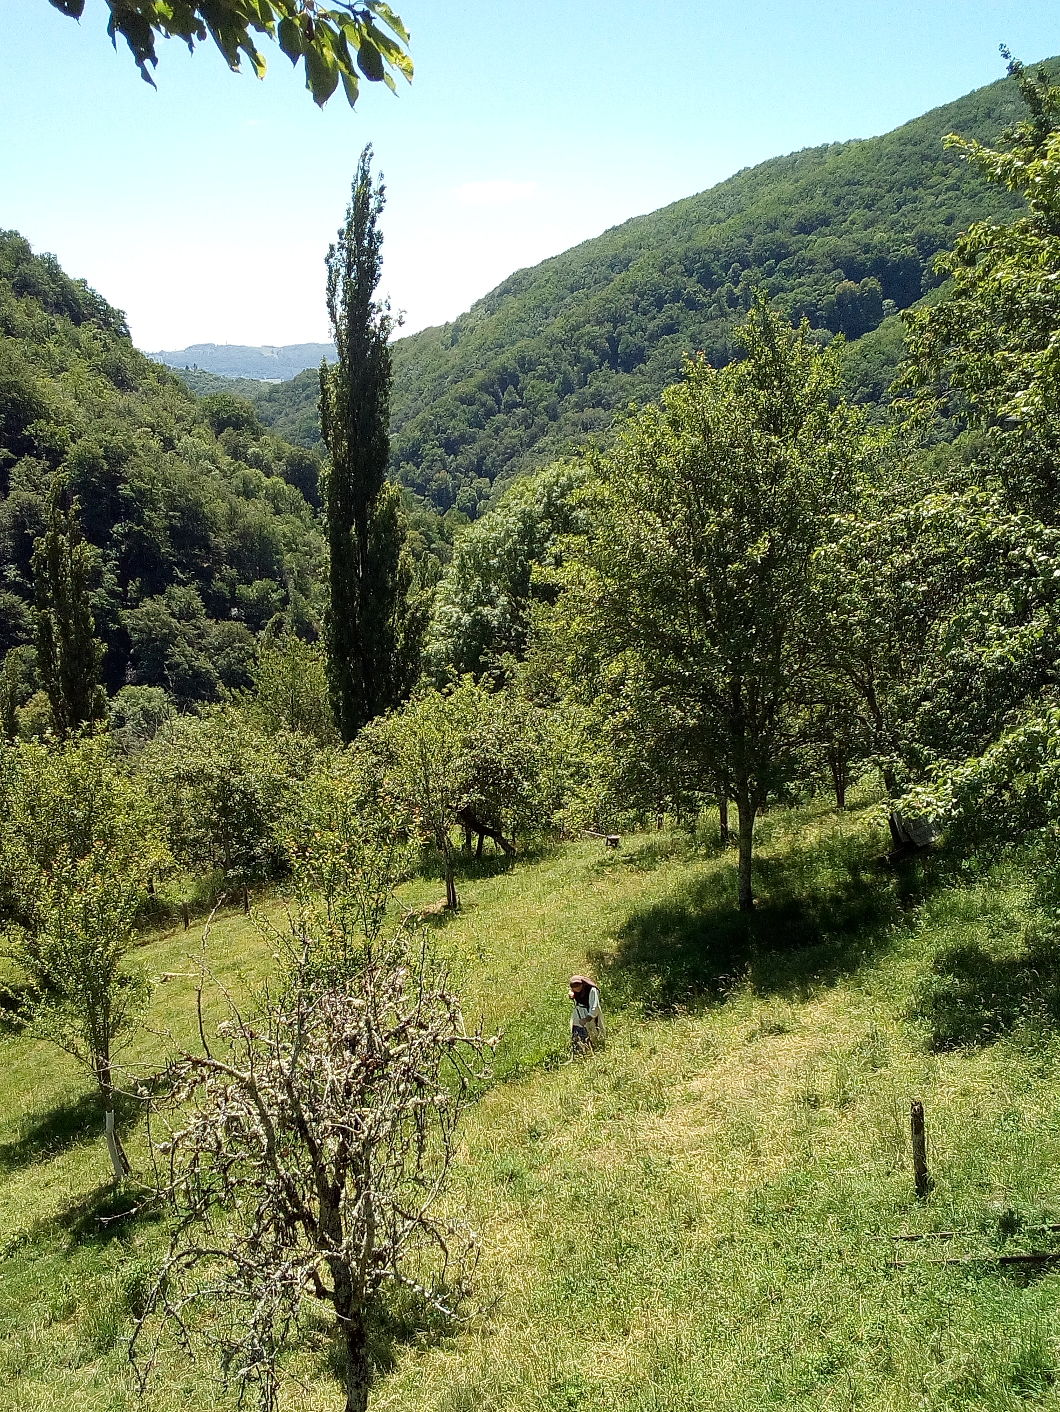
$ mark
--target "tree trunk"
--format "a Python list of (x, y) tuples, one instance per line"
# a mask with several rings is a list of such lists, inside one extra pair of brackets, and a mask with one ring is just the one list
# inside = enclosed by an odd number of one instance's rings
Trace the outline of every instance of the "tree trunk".
[(106, 1142), (113, 1170), (115, 1183), (121, 1181), (130, 1173), (130, 1166), (116, 1129), (116, 1117), (114, 1105), (114, 1096), (109, 1067), (105, 1066), (100, 1069), (97, 1079), (104, 1112)]
[(717, 796), (717, 804), (719, 815), (719, 837), (722, 845), (728, 845), (730, 841), (729, 814), (729, 801), (727, 795), (723, 792), (719, 792)]
[(738, 832), (738, 906), (740, 911), (752, 911), (754, 904), (752, 876), (753, 830), (756, 811), (747, 797), (737, 798)]
[(250, 897), (248, 885), (244, 883), (242, 887), (242, 898), (244, 915), (249, 915), (250, 911)]
[(371, 1367), (368, 1359), (363, 1316), (349, 1318), (345, 1322), (346, 1368), (346, 1399), (345, 1412), (367, 1412), (369, 1391), (371, 1380)]
[(356, 1299), (348, 1267), (343, 1262), (331, 1265), (334, 1284), (334, 1305), (341, 1329), (345, 1351), (344, 1383), (346, 1394), (345, 1412), (367, 1412), (369, 1391), (372, 1373), (368, 1353), (363, 1301)]
[(455, 911), (459, 909), (459, 904), (456, 886), (451, 844), (448, 837), (443, 836), (439, 841), (439, 846), (442, 853), (446, 893), (446, 910)]
[(465, 829), (469, 829), (478, 834), (478, 844), (475, 856), (480, 859), (485, 838), (493, 840), (508, 857), (517, 853), (514, 840), (509, 840), (504, 836), (499, 827), (495, 827), (481, 819), (472, 808), (463, 808), (456, 815), (457, 820)]
[(828, 751), (828, 762), (832, 778), (837, 810), (841, 811), (845, 810), (845, 802), (848, 772), (845, 757), (837, 748), (831, 747)]

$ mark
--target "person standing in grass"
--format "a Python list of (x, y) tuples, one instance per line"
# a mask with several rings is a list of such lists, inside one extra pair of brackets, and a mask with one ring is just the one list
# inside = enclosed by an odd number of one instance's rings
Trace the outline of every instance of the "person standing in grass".
[(604, 1048), (604, 1024), (598, 988), (593, 981), (582, 975), (573, 975), (569, 983), (569, 996), (572, 1002), (571, 1027), (571, 1038), (572, 1050), (575, 1054)]

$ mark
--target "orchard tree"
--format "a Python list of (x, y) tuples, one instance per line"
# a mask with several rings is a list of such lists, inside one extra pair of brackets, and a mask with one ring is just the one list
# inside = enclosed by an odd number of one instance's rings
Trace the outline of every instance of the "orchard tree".
[(337, 738), (330, 705), (325, 654), (319, 645), (307, 642), (287, 630), (274, 633), (270, 630), (260, 641), (252, 691), (243, 700), (243, 712), (264, 733), (283, 730), (304, 735), (323, 746), (335, 745)]
[(216, 710), (199, 718), (180, 716), (165, 724), (139, 757), (138, 770), (151, 796), (173, 858), (190, 872), (218, 871), (226, 888), (242, 894), (245, 909), (249, 908), (249, 888), (267, 878), (280, 865), (282, 824), (299, 776), (307, 773), (314, 748), (304, 739), (283, 731), (261, 734), (236, 710)]
[(563, 538), (576, 527), (579, 514), (574, 493), (587, 476), (584, 465), (561, 462), (537, 474), (518, 479), (495, 508), (467, 527), (456, 542), (452, 558), (436, 588), (424, 652), (426, 669), (439, 684), (470, 674), (477, 679), (500, 676), (525, 655), (534, 604), (555, 596), (554, 573), (561, 561)]
[(464, 782), (460, 722), (450, 702), (440, 692), (432, 691), (416, 698), (403, 709), (374, 724), (363, 738), (365, 748), (378, 763), (386, 789), (418, 832), (436, 847), (442, 862), (447, 908), (454, 911), (459, 907), (455, 876), (455, 851), (452, 834), (464, 792)]
[(739, 841), (738, 906), (750, 910), (754, 899), (751, 873), (754, 818), (773, 792), (796, 776), (806, 720), (804, 692), (815, 645), (810, 606), (812, 556), (825, 537), (830, 516), (848, 504), (860, 430), (855, 415), (837, 401), (835, 364), (814, 345), (808, 327), (793, 329), (760, 300), (738, 333), (746, 357), (719, 372), (700, 361), (689, 364), (685, 381), (665, 391), (661, 403), (640, 411), (620, 432), (613, 450), (596, 458), (597, 483), (580, 584), (587, 629), (613, 662), (627, 659), (661, 729), (641, 745), (696, 764), (705, 794), (719, 792), (736, 803)]
[(131, 960), (138, 912), (150, 875), (163, 864), (164, 854), (144, 793), (120, 767), (105, 736), (67, 742), (58, 749), (27, 743), (0, 748), (0, 915), (6, 922), (7, 952), (26, 980), (25, 1013), (35, 1033), (70, 1053), (90, 1075), (100, 1097), (107, 1143), (116, 1180), (129, 1170), (115, 1126), (115, 1055), (133, 1032), (147, 987)]
[(121, 1180), (130, 1170), (116, 1127), (114, 1062), (120, 1046), (131, 1036), (148, 991), (143, 976), (129, 964), (136, 937), (136, 917), (143, 896), (142, 881), (109, 865), (109, 860), (91, 857), (76, 864), (67, 864), (40, 880), (35, 905), (39, 925), (31, 932), (18, 932), (6, 951), (30, 984), (25, 1010), (33, 1032), (71, 1055), (90, 1076), (96, 1087), (104, 1115), (104, 1131), (115, 1180)]
[[(293, 66), (304, 60), (306, 86), (319, 106), (327, 102), (340, 83), (351, 106), (357, 102), (360, 79), (384, 83), (394, 92), (398, 74), (411, 81), (413, 69), (407, 50), (409, 37), (400, 19), (383, 0), (333, 0), (326, 4), (310, 0), (135, 0), (105, 0), (109, 10), (108, 33), (116, 46), (119, 34), (126, 42), (143, 79), (154, 86), (152, 71), (157, 65), (156, 39), (179, 38), (191, 49), (210, 38), (233, 71), (239, 71), (243, 55), (258, 78), (264, 77), (267, 63), (257, 48), (254, 35), (264, 35), (276, 41)], [(86, 0), (49, 0), (54, 7), (71, 18), (81, 19)]]
[(845, 684), (870, 755), (880, 767), (891, 799), (939, 758), (962, 759), (983, 749), (1022, 703), (1033, 700), (1052, 679), (1060, 638), (1060, 608), (1054, 577), (1060, 558), (1058, 532), (1030, 515), (1011, 510), (999, 488), (953, 485), (928, 490), (908, 463), (895, 468), (888, 483), (864, 492), (856, 512), (836, 518), (834, 535), (815, 557), (815, 588), (821, 659), (834, 684)]
[[(947, 139), (988, 179), (1026, 200), (1027, 214), (1007, 225), (979, 222), (958, 238), (953, 253), (937, 262), (949, 279), (946, 296), (931, 308), (907, 314), (909, 358), (902, 376), (915, 393), (914, 411), (941, 409), (975, 426), (974, 456), (960, 485), (910, 497), (900, 488), (890, 509), (840, 536), (841, 562), (832, 575), (841, 611), (833, 617), (846, 663), (852, 647), (873, 659), (874, 691), (889, 721), (895, 756), (904, 759), (908, 803), (965, 835), (1002, 836), (1011, 809), (1013, 831), (1040, 806), (1046, 819), (1055, 773), (1047, 745), (1054, 721), (1056, 661), (1060, 651), (1060, 422), (1060, 375), (1055, 334), (1060, 314), (1060, 89), (1011, 60), (1009, 68), (1026, 104), (1026, 115), (991, 148), (955, 137)], [(973, 825), (976, 807), (996, 815)]]
[(374, 865), (363, 875), (359, 867), (386, 826), (380, 823), (355, 843), (342, 825), (339, 857), (323, 862), (329, 843), (317, 841), (313, 870), (342, 880), (324, 908), (304, 907), (277, 943), (285, 973), (249, 1014), (235, 1008), (225, 990), (229, 1013), (200, 1051), (173, 1062), (154, 1108), (153, 1129), (168, 1117), (165, 1143), (154, 1146), (160, 1168), (157, 1186), (176, 1211), (169, 1247), (145, 1299), (132, 1349), (146, 1383), (168, 1328), (187, 1349), (203, 1342), (218, 1355), (226, 1382), (266, 1412), (275, 1409), (295, 1328), (309, 1307), (330, 1311), (339, 1348), (346, 1412), (366, 1412), (371, 1381), (370, 1329), (389, 1288), (408, 1289), (424, 1308), (452, 1315), (463, 1301), (478, 1245), (473, 1235), (439, 1209), (453, 1159), (457, 1119), (486, 1076), (492, 1041), (466, 1029), (455, 994), (421, 939), (403, 930), (382, 932), (387, 884)]
[(418, 665), (418, 622), (410, 607), (411, 568), (405, 552), (398, 489), (387, 480), (389, 404), (392, 374), (389, 341), (393, 326), (388, 304), (374, 297), (381, 273), (381, 234), (376, 225), (384, 203), (384, 185), (372, 182), (370, 146), (361, 153), (345, 223), (327, 257), (327, 303), (337, 354), (335, 365), (322, 364), (320, 375), (322, 438), (328, 450), (324, 494), (329, 546), (329, 597), (326, 630), (332, 708), (342, 741), (349, 742), (368, 721), (396, 705), (410, 690)]
[(545, 826), (562, 790), (555, 785), (553, 762), (559, 752), (551, 751), (546, 713), (505, 693), (494, 694), (466, 679), (452, 691), (424, 690), (398, 711), (374, 723), (358, 742), (379, 773), (381, 793), (422, 838), (436, 847), (442, 862), (448, 909), (459, 908), (455, 876), (457, 851), (452, 832), (458, 826), (482, 838), (491, 837), (507, 855), (515, 854), (514, 832)]

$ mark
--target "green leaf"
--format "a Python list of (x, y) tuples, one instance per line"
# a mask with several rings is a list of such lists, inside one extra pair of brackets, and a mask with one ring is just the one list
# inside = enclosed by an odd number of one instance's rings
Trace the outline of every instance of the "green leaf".
[(297, 21), (289, 17), (284, 17), (280, 22), (278, 28), (278, 40), (281, 50), (293, 63), (297, 63), (298, 58), (304, 53), (304, 40), (303, 31)]
[(379, 51), (371, 41), (365, 39), (359, 47), (357, 57), (358, 65), (364, 75), (369, 81), (378, 82), (383, 80), (385, 72), (383, 61)]
[(342, 84), (348, 101), (351, 107), (355, 106), (359, 95), (359, 84), (356, 74), (352, 72), (342, 71), (340, 75)]
[(311, 45), (306, 49), (305, 58), (307, 84), (317, 105), (322, 107), (333, 94), (338, 84), (339, 74), (330, 54), (325, 54), (319, 45)]
[(399, 45), (380, 30), (370, 19), (364, 27), (364, 33), (367, 38), (380, 52), (384, 63), (396, 67), (410, 82), (413, 75), (413, 64), (411, 58)]
[(367, 0), (368, 8), (381, 19), (404, 44), (408, 45), (410, 37), (401, 20), (384, 0)]

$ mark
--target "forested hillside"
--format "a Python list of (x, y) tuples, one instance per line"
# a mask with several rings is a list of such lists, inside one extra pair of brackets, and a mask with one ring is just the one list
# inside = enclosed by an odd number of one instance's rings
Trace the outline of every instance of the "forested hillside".
[(48, 496), (58, 472), (63, 478), (91, 551), (92, 611), (96, 632), (104, 643), (103, 679), (111, 693), (128, 684), (164, 688), (177, 703), (215, 698), (222, 687), (245, 686), (255, 657), (255, 635), (279, 612), (308, 627), (316, 613), (323, 542), (309, 497), (316, 495), (317, 456), (267, 434), (248, 405), (223, 394), (200, 403), (169, 373), (133, 349), (121, 314), (80, 281), (70, 280), (51, 256), (35, 256), (24, 239), (9, 231), (0, 235), (0, 654), (6, 712), (23, 707), (37, 689), (34, 659), (35, 626), (33, 551), (46, 523)]
[[(856, 340), (938, 283), (930, 262), (972, 221), (1015, 211), (1016, 200), (979, 180), (941, 141), (948, 131), (990, 140), (1017, 115), (1020, 100), (1012, 80), (1003, 80), (933, 111), (884, 136), (796, 152), (745, 171), (707, 191), (621, 225), (531, 269), (518, 271), (454, 322), (396, 342), (392, 463), (402, 482), (444, 510), (455, 504), (472, 515), (494, 485), (607, 428), (615, 411), (632, 399), (648, 400), (679, 375), (683, 356), (697, 350), (718, 366), (733, 357), (732, 327), (747, 311), (754, 288), (762, 287), (792, 319), (806, 317), (825, 339), (839, 333)], [(309, 373), (254, 395), (263, 419), (294, 441), (311, 445), (319, 435), (315, 414), (316, 374)], [(885, 388), (899, 351), (896, 327), (865, 359), (852, 359), (851, 391), (871, 400)]]
[[(1000, 96), (890, 139), (791, 158), (743, 176), (741, 229), (793, 249), (732, 276), (729, 303), (685, 304), (684, 332), (661, 333), (640, 278), (656, 270), (658, 297), (698, 287), (727, 220), (700, 221), (700, 265), (633, 255), (578, 296), (521, 276), (449, 331), (452, 366), (510, 330), (495, 366), (529, 378), (533, 324), (617, 333), (625, 290), (629, 326), (655, 330), (638, 363), (587, 362), (565, 401), (602, 420), (605, 394), (642, 385), (697, 327), (709, 352), (587, 450), (515, 478), (550, 443), (513, 388), (442, 407), (479, 409), (480, 443), (508, 428), (512, 483), (458, 540), (434, 590), (412, 567), (433, 533), (388, 480), (389, 314), (378, 301), (381, 196), (366, 147), (327, 274), (339, 358), (321, 388), (330, 459), (318, 494), (312, 453), (269, 438), (252, 406), (219, 384), (201, 400), (131, 350), (120, 314), (11, 234), (0, 241), (3, 618), (10, 643), (0, 679), (0, 1213), (0, 1408), (164, 1412), (252, 1405), (264, 1412), (469, 1412), (494, 1403), (514, 1412), (748, 1412), (1056, 1409), (1060, 1241), (1060, 676), (1060, 88), (1010, 62), (1023, 114), (992, 147), (955, 139), (985, 209), (1019, 212), (967, 226), (971, 186), (908, 132), (1002, 118)], [(800, 166), (835, 176), (830, 229), (780, 225), (811, 200)], [(874, 406), (902, 347), (901, 396)], [(329, 535), (326, 578), (312, 496)], [(892, 207), (868, 178), (887, 168)]]

